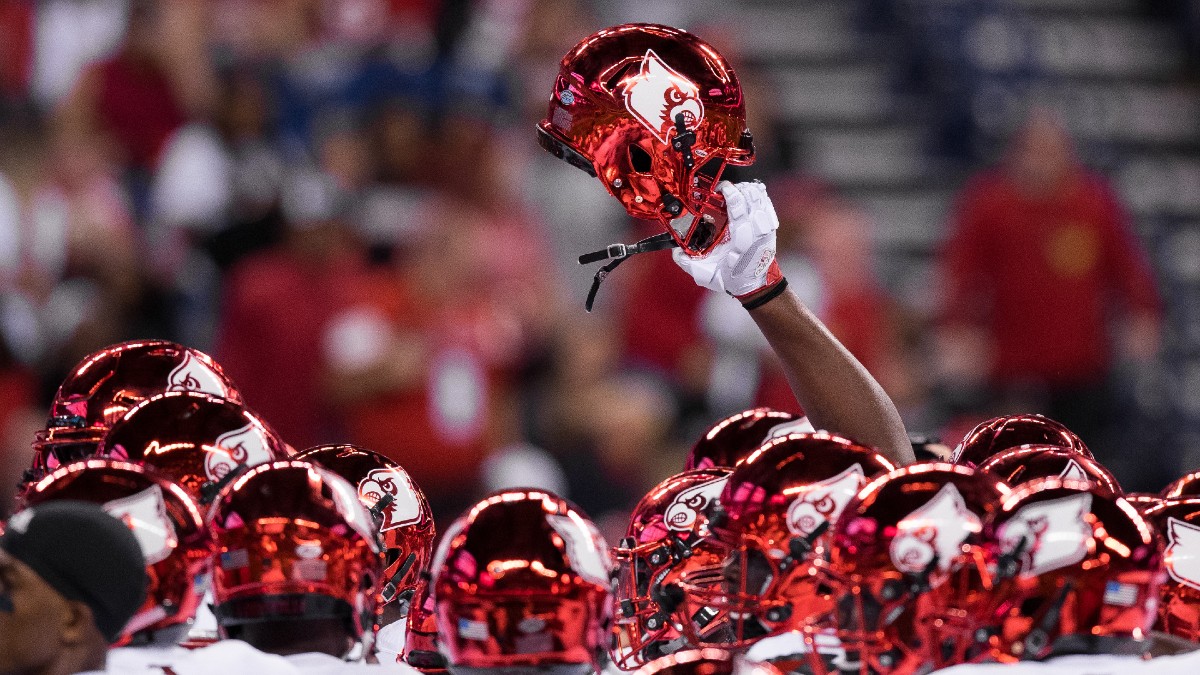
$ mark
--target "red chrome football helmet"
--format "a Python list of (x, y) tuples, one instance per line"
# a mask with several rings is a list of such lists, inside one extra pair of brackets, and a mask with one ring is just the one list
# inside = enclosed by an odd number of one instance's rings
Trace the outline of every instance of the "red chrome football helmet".
[[(688, 646), (687, 640), (676, 626), (692, 620), (683, 610), (684, 604), (675, 587), (687, 573), (719, 567), (725, 554), (708, 541), (708, 511), (716, 503), (730, 475), (729, 469), (713, 468), (683, 472), (666, 479), (644, 496), (633, 511), (626, 536), (614, 550), (618, 570), (614, 589), (615, 605), (614, 638), (609, 652), (614, 664), (622, 670), (632, 670)], [(717, 613), (706, 613), (694, 618), (703, 624), (698, 631), (703, 632), (721, 625)]]
[(357, 487), (359, 498), (377, 520), (385, 555), (384, 583), (380, 597), (385, 604), (395, 600), (407, 607), (423, 582), (420, 575), (427, 569), (435, 536), (434, 520), (424, 494), (400, 465), (384, 456), (354, 445), (337, 444), (316, 446), (303, 451), (294, 459), (314, 462), (337, 473)]
[(994, 475), (1013, 488), (1042, 478), (1055, 477), (1067, 480), (1079, 480), (1091, 482), (1115, 495), (1123, 494), (1115, 476), (1092, 458), (1062, 447), (1028, 445), (1006, 450), (984, 461), (978, 468)]
[(149, 583), (145, 602), (125, 628), (122, 641), (146, 642), (166, 636), (173, 643), (184, 636), (206, 590), (215, 543), (196, 504), (183, 489), (145, 467), (113, 460), (94, 458), (60, 467), (33, 486), (27, 494), (26, 504), (30, 506), (53, 500), (77, 500), (99, 504), (106, 512), (124, 522), (134, 533), (146, 558)]
[(258, 465), (232, 483), (213, 505), (209, 520), (219, 547), (213, 570), (214, 611), (222, 638), (243, 639), (248, 625), (279, 621), (330, 620), (343, 622), (347, 639), (359, 640), (369, 650), (381, 609), (378, 599), (384, 567), (377, 527), (366, 507), (359, 501), (357, 488), (336, 474), (309, 462), (279, 461)]
[[(944, 667), (963, 658), (975, 637), (975, 611), (991, 602), (989, 569), (998, 556), (983, 527), (1009, 489), (996, 478), (963, 466), (944, 463), (922, 463), (899, 468), (870, 482), (846, 507), (834, 525), (829, 560), (820, 570), (833, 592), (835, 607), (831, 623), (849, 662), (857, 662), (861, 673), (915, 673), (929, 666)], [(825, 627), (817, 623), (809, 628), (810, 632)]]
[(509, 490), (496, 493), (475, 505), (444, 537), (433, 560), (432, 581), (439, 645), (452, 673), (567, 673), (580, 675), (600, 671), (611, 621), (610, 576), (613, 570), (608, 547), (591, 521), (566, 500), (540, 490)]
[(1193, 642), (1200, 641), (1200, 497), (1187, 497), (1163, 500), (1145, 513), (1146, 519), (1155, 527), (1165, 545), (1164, 560), (1167, 576), (1161, 590), (1156, 629)]
[(1162, 497), (1167, 498), (1176, 498), (1183, 497), (1200, 496), (1200, 470), (1189, 473), (1170, 483), (1161, 493)]
[(1090, 458), (1092, 454), (1081, 439), (1063, 425), (1042, 415), (1027, 414), (997, 417), (981, 423), (969, 432), (953, 451), (952, 462), (969, 466), (978, 466), (991, 457), (1005, 450), (1025, 445), (1053, 446), (1066, 448)]
[(706, 254), (726, 236), (727, 217), (723, 198), (715, 189), (727, 164), (750, 165), (754, 158), (753, 139), (748, 129), (742, 89), (730, 65), (708, 44), (683, 30), (655, 24), (626, 24), (599, 31), (581, 41), (562, 59), (545, 118), (537, 127), (540, 144), (552, 154), (598, 178), (633, 218), (658, 221), (665, 231), (631, 246), (616, 244), (578, 259), (582, 263), (614, 259), (597, 274), (587, 305), (589, 310), (599, 283), (616, 265), (632, 254), (680, 246), (690, 255)]
[(807, 418), (765, 407), (760, 407), (744, 411), (723, 419), (707, 431), (695, 444), (689, 452), (685, 464), (685, 470), (722, 467), (731, 469), (769, 440), (795, 432), (810, 432), (815, 431)]
[(194, 391), (223, 397), (241, 403), (240, 394), (218, 364), (201, 351), (163, 340), (144, 340), (116, 344), (89, 355), (74, 368), (60, 386), (52, 403), (46, 429), (38, 433), (33, 444), (34, 454), (33, 465), (26, 482), (34, 482), (46, 473), (65, 463), (93, 456), (105, 433), (132, 407), (151, 396), (170, 391)]
[(731, 675), (734, 670), (733, 657), (729, 652), (717, 649), (709, 648), (683, 651), (661, 657), (637, 670), (635, 675)]
[(262, 419), (236, 402), (205, 394), (190, 392), (172, 392), (155, 396), (138, 404), (115, 423), (101, 444), (98, 455), (152, 466), (165, 476), (180, 485), (199, 503), (208, 505), (216, 496), (216, 492), (233, 477), (232, 472), (267, 462), (285, 459), (294, 453)]
[(1166, 500), (1159, 495), (1151, 493), (1127, 493), (1122, 496), (1144, 517), (1150, 509), (1162, 504)]
[(807, 623), (833, 609), (829, 596), (821, 591), (814, 562), (828, 552), (829, 531), (848, 501), (874, 476), (894, 469), (892, 464), (873, 449), (832, 434), (817, 432), (805, 434), (791, 434), (770, 440), (733, 470), (719, 499), (719, 506), (710, 516), (712, 533), (725, 552), (722, 566), (685, 574), (682, 588), (689, 618), (720, 613), (728, 617), (728, 631), (701, 634), (693, 620), (683, 626), (693, 643), (743, 648), (766, 636), (775, 635)]
[(1010, 599), (997, 610), (991, 641), (994, 659), (1001, 660), (1039, 660), (1056, 653), (1142, 654), (1148, 646), (1147, 637), (1156, 617), (1160, 587), (1164, 578), (1162, 550), (1154, 531), (1128, 502), (1089, 482), (1047, 478), (1020, 486), (1007, 498), (992, 522), (1004, 554), (1020, 564)]
[(754, 159), (752, 139), (746, 125), (745, 102), (740, 84), (731, 66), (708, 43), (680, 29), (654, 24), (625, 24), (600, 31), (582, 40), (562, 60), (545, 119), (538, 125), (539, 139), (545, 149), (598, 178), (634, 218), (660, 221), (679, 245), (693, 255), (705, 254), (719, 241), (722, 231), (699, 232), (696, 223), (683, 232), (672, 228), (671, 221), (688, 213), (698, 215), (711, 208), (715, 186), (726, 164), (749, 165)]

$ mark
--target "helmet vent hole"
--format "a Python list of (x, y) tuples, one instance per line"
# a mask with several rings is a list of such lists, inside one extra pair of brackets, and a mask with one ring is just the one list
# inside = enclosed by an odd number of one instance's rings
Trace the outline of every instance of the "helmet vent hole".
[(631, 167), (634, 172), (646, 174), (650, 173), (652, 169), (652, 161), (650, 155), (644, 149), (637, 145), (629, 145), (629, 155)]

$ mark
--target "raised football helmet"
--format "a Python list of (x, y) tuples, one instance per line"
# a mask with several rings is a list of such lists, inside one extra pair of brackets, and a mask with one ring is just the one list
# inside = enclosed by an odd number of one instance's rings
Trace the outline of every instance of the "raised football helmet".
[(1140, 654), (1145, 652), (1147, 635), (1154, 622), (1164, 571), (1161, 545), (1150, 525), (1127, 501), (1092, 483), (1056, 478), (1046, 478), (1017, 487), (991, 521), (1002, 548), (1002, 554), (1019, 564), (1010, 598), (998, 608), (990, 640), (996, 660), (1039, 660), (1056, 653), (1081, 653)]
[(971, 430), (955, 448), (952, 457), (952, 462), (974, 467), (979, 465), (991, 457), (1008, 449), (1025, 445), (1054, 446), (1066, 448), (1090, 458), (1092, 454), (1080, 438), (1060, 423), (1038, 414), (1026, 414), (996, 417), (981, 423)]
[[(359, 641), (369, 650), (380, 612), (379, 590), (383, 580), (383, 560), (377, 526), (352, 484), (333, 472), (310, 462), (278, 461), (257, 465), (232, 483), (218, 498), (210, 514), (210, 524), (218, 543), (218, 553), (213, 568), (214, 612), (222, 638), (253, 640), (247, 637), (258, 624), (304, 620), (326, 620), (339, 623), (348, 642)], [(295, 625), (291, 630), (303, 631), (303, 625)]]
[(652, 662), (645, 665), (636, 671), (637, 675), (731, 675), (734, 669), (733, 655), (726, 651), (712, 648), (687, 650), (660, 657)]
[(116, 344), (93, 353), (76, 365), (60, 386), (53, 400), (46, 428), (38, 433), (33, 444), (35, 458), (25, 482), (32, 482), (61, 465), (94, 455), (106, 432), (132, 407), (152, 396), (169, 391), (192, 391), (220, 396), (241, 403), (240, 394), (218, 364), (201, 351), (163, 340), (143, 340)]
[(945, 463), (922, 463), (899, 468), (872, 481), (851, 500), (833, 526), (829, 562), (819, 568), (832, 593), (835, 608), (829, 624), (818, 622), (806, 628), (813, 633), (830, 625), (855, 673), (911, 673), (927, 667), (943, 667), (961, 659), (969, 649), (975, 633), (975, 613), (991, 599), (983, 594), (991, 583), (987, 571), (996, 561), (997, 552), (984, 531), (984, 522), (997, 508), (1009, 489), (997, 478), (964, 466)]
[(1176, 498), (1183, 497), (1200, 496), (1200, 469), (1189, 473), (1177, 479), (1168, 485), (1161, 493), (1162, 497), (1167, 498)]
[(1156, 629), (1195, 642), (1200, 640), (1200, 497), (1184, 497), (1164, 500), (1144, 513), (1146, 519), (1154, 526), (1165, 546), (1163, 562), (1168, 575), (1161, 590)]
[(354, 445), (335, 444), (316, 446), (303, 451), (294, 459), (314, 462), (333, 471), (355, 485), (360, 499), (377, 520), (385, 556), (384, 582), (380, 596), (384, 603), (397, 601), (408, 607), (422, 582), (421, 574), (427, 569), (435, 536), (434, 520), (424, 494), (399, 464), (382, 455)]
[(644, 496), (633, 510), (626, 536), (614, 550), (617, 565), (614, 592), (616, 606), (613, 641), (609, 649), (613, 663), (622, 670), (632, 670), (688, 646), (688, 640), (675, 625), (694, 620), (705, 625), (698, 628), (702, 633), (721, 624), (715, 611), (692, 618), (683, 612), (684, 604), (676, 586), (687, 573), (719, 567), (725, 555), (708, 541), (708, 514), (725, 487), (730, 471), (721, 467), (682, 472), (663, 481)]
[(586, 674), (601, 670), (611, 621), (611, 575), (613, 568), (609, 550), (593, 523), (582, 512), (555, 494), (533, 489), (500, 491), (479, 502), (443, 536), (431, 568), (439, 646), (452, 673), (479, 675), (489, 672)]
[(206, 590), (215, 544), (198, 506), (183, 489), (145, 467), (110, 459), (92, 458), (60, 467), (30, 488), (25, 503), (30, 506), (54, 500), (77, 500), (99, 504), (106, 512), (124, 522), (133, 532), (145, 557), (148, 581), (146, 601), (124, 629), (122, 643), (160, 641), (176, 642), (185, 634)]
[(686, 573), (682, 586), (688, 617), (719, 615), (727, 616), (727, 631), (701, 633), (695, 620), (683, 625), (693, 643), (741, 648), (767, 636), (779, 634), (833, 610), (831, 600), (821, 587), (814, 561), (828, 553), (829, 531), (844, 507), (873, 476), (890, 471), (895, 467), (875, 450), (839, 436), (823, 432), (789, 434), (769, 441), (734, 469), (711, 516), (710, 529), (725, 553), (722, 566)]
[(1123, 493), (1114, 475), (1093, 459), (1072, 450), (1054, 446), (1028, 445), (1006, 450), (991, 457), (978, 466), (979, 469), (995, 475), (1012, 488), (1041, 478), (1054, 477), (1091, 482), (1115, 495)]
[(759, 407), (732, 415), (717, 423), (698, 439), (687, 455), (684, 470), (722, 467), (731, 469), (769, 440), (795, 432), (810, 432), (815, 431), (807, 418), (765, 407)]
[(598, 178), (633, 218), (659, 221), (664, 233), (630, 246), (618, 244), (580, 258), (581, 263), (615, 259), (596, 276), (599, 280), (619, 262), (634, 253), (681, 246), (692, 256), (707, 253), (725, 236), (726, 220), (723, 199), (715, 189), (727, 164), (750, 165), (754, 158), (753, 139), (748, 129), (742, 88), (732, 68), (713, 47), (697, 37), (679, 29), (655, 24), (626, 24), (599, 31), (585, 38), (563, 57), (544, 119), (537, 128), (540, 143), (547, 151)]
[(295, 453), (263, 419), (236, 402), (197, 392), (171, 392), (154, 396), (138, 404), (115, 423), (100, 445), (98, 455), (151, 466), (182, 487), (201, 504), (210, 503), (221, 486), (229, 482), (236, 472), (260, 464), (286, 458)]

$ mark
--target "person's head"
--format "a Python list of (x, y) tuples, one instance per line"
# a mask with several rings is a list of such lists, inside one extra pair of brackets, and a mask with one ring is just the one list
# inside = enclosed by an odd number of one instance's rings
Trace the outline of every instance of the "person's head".
[(133, 533), (97, 505), (74, 501), (56, 501), (24, 510), (10, 519), (0, 540), (0, 673), (66, 673), (103, 667), (108, 646), (118, 640), (124, 627), (144, 601), (147, 583), (143, 553)]
[(1058, 116), (1047, 109), (1034, 109), (1029, 115), (1014, 137), (1007, 151), (1006, 168), (1011, 177), (1024, 191), (1037, 195), (1053, 193), (1062, 187), (1065, 179), (1071, 175), (1078, 165), (1071, 139)]

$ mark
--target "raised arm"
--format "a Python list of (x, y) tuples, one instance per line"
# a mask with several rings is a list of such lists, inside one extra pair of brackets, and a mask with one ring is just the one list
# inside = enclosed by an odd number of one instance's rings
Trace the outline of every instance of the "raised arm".
[(913, 452), (897, 408), (875, 379), (789, 289), (775, 261), (775, 233), (779, 222), (762, 183), (721, 184), (721, 191), (726, 200), (729, 219), (729, 238), (706, 256), (693, 258), (676, 249), (673, 254), (675, 261), (703, 287), (735, 296), (746, 308), (782, 363), (796, 398), (817, 428), (839, 433), (875, 447), (899, 465), (914, 462)]

